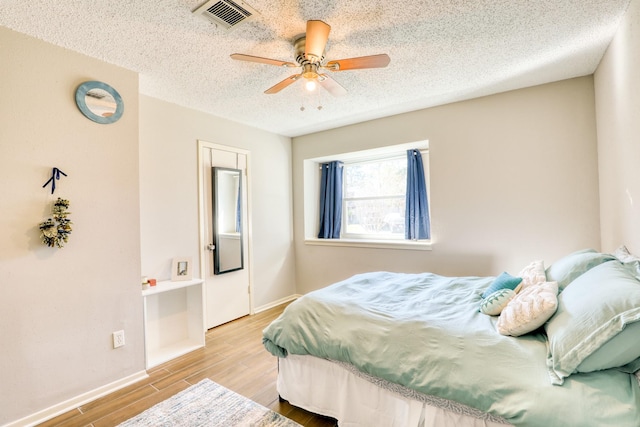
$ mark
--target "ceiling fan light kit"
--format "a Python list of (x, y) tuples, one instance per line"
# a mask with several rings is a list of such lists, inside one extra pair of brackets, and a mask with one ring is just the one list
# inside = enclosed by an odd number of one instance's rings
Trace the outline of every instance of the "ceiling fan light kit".
[(306, 33), (296, 39), (293, 43), (296, 63), (236, 53), (231, 55), (232, 59), (278, 66), (301, 68), (301, 72), (288, 77), (265, 91), (264, 94), (274, 94), (279, 92), (301, 78), (305, 78), (305, 88), (311, 92), (318, 84), (334, 96), (341, 96), (347, 93), (346, 89), (328, 75), (322, 72), (325, 70), (333, 72), (359, 69), (378, 68), (384, 68), (391, 62), (388, 54), (381, 54), (336, 60), (331, 60), (325, 64), (325, 50), (331, 27), (323, 21), (317, 20), (308, 20), (306, 27)]
[(317, 84), (315, 80), (313, 79), (308, 79), (306, 83), (305, 84), (305, 88), (306, 90), (311, 92), (315, 90), (317, 88)]

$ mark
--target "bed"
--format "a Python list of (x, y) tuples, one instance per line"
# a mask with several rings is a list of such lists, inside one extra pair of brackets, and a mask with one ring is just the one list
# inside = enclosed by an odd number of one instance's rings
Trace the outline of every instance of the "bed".
[[(640, 260), (622, 249), (611, 255), (588, 250), (571, 253), (545, 269), (542, 261), (535, 261), (511, 277), (520, 284), (503, 286), (505, 277), (445, 277), (430, 273), (413, 274), (382, 272), (363, 273), (300, 297), (263, 331), (264, 346), (279, 359), (278, 390), (281, 397), (296, 406), (337, 419), (340, 426), (590, 426), (640, 426), (640, 384), (636, 374), (640, 365)], [(511, 298), (490, 298), (511, 289)], [(496, 315), (495, 303), (502, 304)]]

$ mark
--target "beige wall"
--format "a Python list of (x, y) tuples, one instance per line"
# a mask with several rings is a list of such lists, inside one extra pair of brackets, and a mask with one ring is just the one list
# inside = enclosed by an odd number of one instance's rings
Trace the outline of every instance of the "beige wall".
[[(42, 42), (0, 27), (0, 235), (0, 283), (2, 290), (0, 303), (0, 425), (21, 418), (144, 370), (144, 358), (140, 277), (138, 154), (138, 74)], [(97, 124), (84, 117), (76, 107), (74, 97), (76, 87), (86, 80), (102, 80), (116, 88), (124, 100), (125, 110), (121, 120), (111, 125)], [(52, 201), (59, 196), (69, 199), (73, 231), (67, 245), (61, 249), (48, 248), (40, 243), (38, 224), (50, 216)], [(58, 167), (69, 176), (58, 181), (54, 196), (41, 186), (50, 178), (52, 167)], [(126, 347), (112, 349), (111, 333), (122, 328), (126, 334)]]
[[(595, 77), (598, 147), (597, 154), (593, 78), (585, 77), (410, 113), (297, 138), (291, 151), (289, 140), (144, 96), (139, 100), (136, 74), (0, 28), (0, 231), (4, 237), (0, 241), (0, 339), (3, 344), (0, 368), (0, 424), (21, 418), (139, 372), (144, 364), (139, 274), (167, 276), (169, 259), (177, 254), (197, 256), (196, 139), (250, 149), (253, 157), (253, 228), (256, 306), (267, 304), (296, 292), (305, 293), (357, 272), (370, 270), (433, 271), (445, 274), (496, 274), (503, 270), (514, 272), (529, 261), (540, 257), (549, 263), (570, 250), (600, 246), (600, 228), (603, 251), (624, 243), (640, 254), (639, 214), (640, 184), (638, 135), (640, 130), (639, 40), (640, 2), (634, 0)], [(430, 140), (432, 206), (434, 242), (432, 251), (341, 248), (303, 245), (302, 165), (303, 159), (423, 139)], [(89, 79), (104, 80), (117, 88), (126, 103), (124, 117), (114, 125), (100, 125), (90, 122), (76, 109), (72, 95), (78, 84)], [(59, 251), (41, 246), (36, 225), (48, 216), (53, 198), (42, 187), (54, 165), (70, 175), (58, 183), (56, 194), (70, 199), (74, 230), (68, 245)], [(127, 346), (111, 350), (111, 331), (125, 329)]]
[[(295, 138), (293, 152), (294, 204), (298, 292), (305, 293), (359, 272), (377, 270), (416, 272), (429, 271), (447, 275), (495, 275), (504, 270), (516, 273), (533, 259), (543, 259), (548, 264), (570, 251), (587, 247), (599, 248), (598, 179), (593, 83), (592, 77), (584, 77), (414, 112)], [(432, 251), (350, 248), (305, 245), (303, 238), (303, 160), (315, 157), (425, 139), (429, 140), (432, 229), (434, 243)]]
[(595, 74), (595, 86), (598, 132), (598, 145), (600, 176), (602, 250), (611, 251), (624, 243), (633, 253), (640, 254), (640, 62), (640, 1), (632, 0), (628, 10), (614, 38)]
[[(172, 257), (187, 255), (198, 261), (197, 139), (237, 147), (251, 151), (252, 216), (251, 223), (254, 306), (259, 308), (295, 294), (293, 242), (290, 138), (278, 136), (144, 96), (139, 97), (137, 74), (51, 45), (0, 27), (0, 155), (1, 199), (0, 280), (4, 293), (0, 301), (0, 340), (4, 343), (0, 362), (0, 425), (26, 417), (32, 421), (64, 407), (67, 400), (76, 401), (144, 374), (144, 345), (140, 275), (168, 279)], [(113, 125), (100, 125), (86, 119), (75, 106), (74, 89), (85, 80), (102, 80), (117, 88), (125, 103), (124, 117)], [(52, 198), (42, 186), (56, 166), (69, 175), (58, 182), (56, 194), (70, 199), (74, 229), (67, 247), (58, 250), (41, 246), (37, 226), (49, 215)], [(125, 329), (126, 347), (112, 350), (111, 332)]]
[(249, 175), (251, 190), (250, 233), (253, 257), (250, 261), (253, 271), (254, 307), (258, 308), (295, 294), (292, 218), (291, 170), (291, 138), (276, 135), (187, 108), (141, 95), (140, 104), (140, 182), (142, 270), (146, 276), (170, 279), (171, 259), (176, 256), (191, 256), (197, 265), (193, 273), (199, 275), (199, 254), (197, 148), (198, 140), (250, 150), (251, 159)]

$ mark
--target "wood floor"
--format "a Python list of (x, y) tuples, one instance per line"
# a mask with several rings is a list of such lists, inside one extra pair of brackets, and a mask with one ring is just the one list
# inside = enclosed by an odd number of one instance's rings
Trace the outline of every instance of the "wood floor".
[(252, 316), (248, 316), (209, 330), (206, 334), (206, 347), (198, 350), (154, 368), (148, 371), (148, 378), (68, 412), (39, 425), (44, 427), (53, 426), (90, 426), (97, 427), (114, 426), (130, 418), (207, 377), (208, 378), (305, 426), (323, 427), (336, 426), (336, 420), (310, 413), (287, 403), (279, 401), (276, 389), (277, 359), (265, 350), (262, 344), (262, 330), (281, 313), (285, 304)]

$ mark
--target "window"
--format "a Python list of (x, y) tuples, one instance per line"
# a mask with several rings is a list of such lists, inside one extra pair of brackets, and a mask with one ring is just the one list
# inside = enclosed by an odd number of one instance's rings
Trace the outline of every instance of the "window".
[[(429, 250), (432, 240), (405, 240), (405, 213), (407, 177), (407, 149), (419, 149), (422, 155), (427, 191), (429, 187), (429, 164), (428, 141), (411, 143), (335, 155), (326, 156), (304, 160), (304, 227), (306, 244), (315, 245), (368, 247)], [(339, 160), (343, 165), (343, 181), (341, 234), (339, 239), (318, 238), (321, 164)]]
[(343, 191), (343, 215), (342, 238), (388, 238), (403, 239), (405, 230), (405, 199), (407, 167), (406, 154), (376, 160), (344, 162)]

